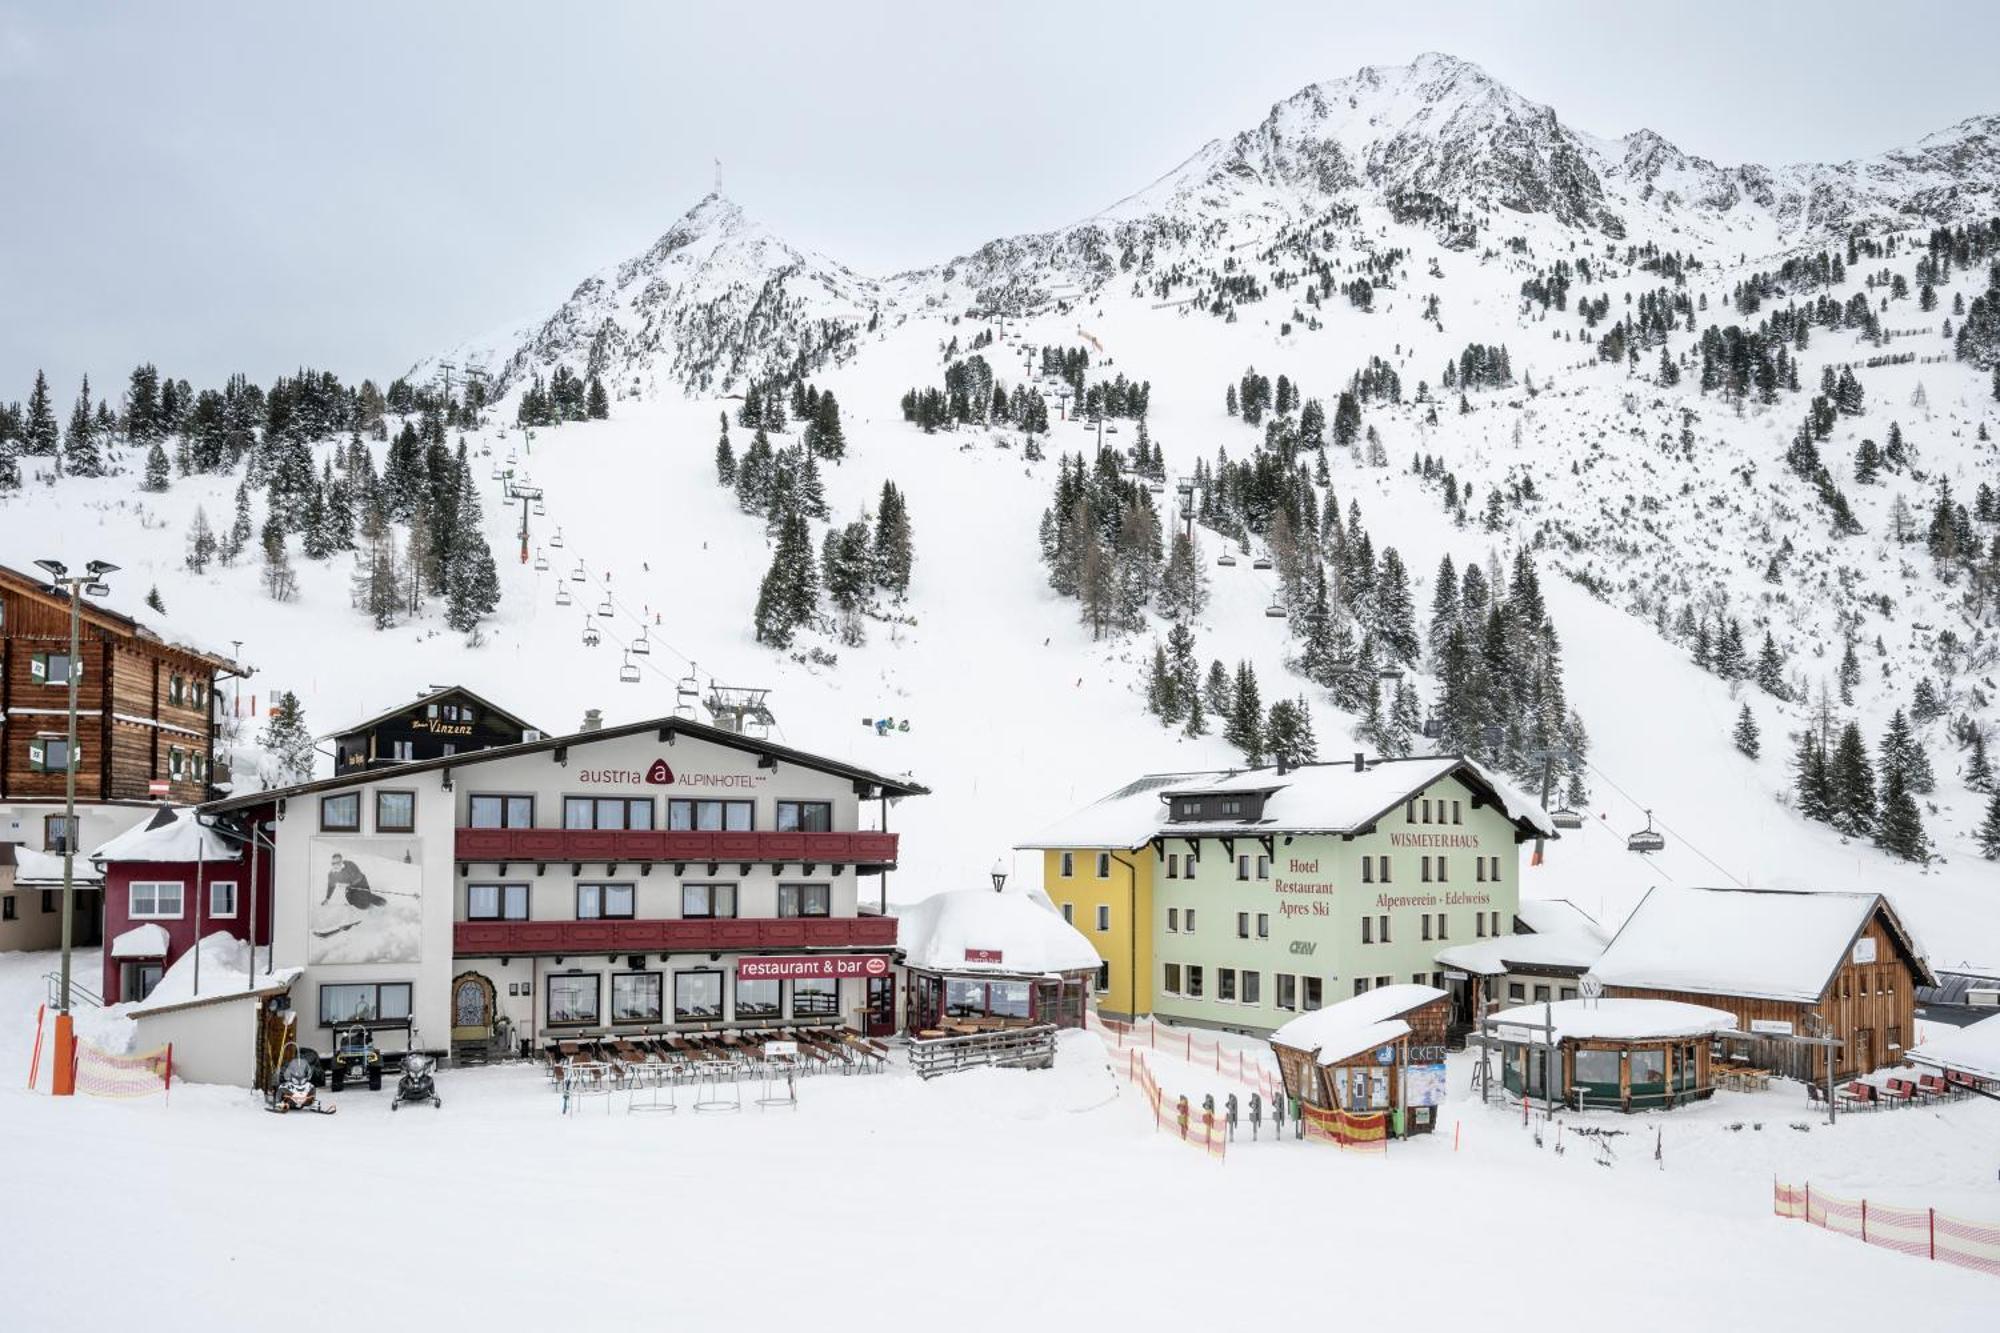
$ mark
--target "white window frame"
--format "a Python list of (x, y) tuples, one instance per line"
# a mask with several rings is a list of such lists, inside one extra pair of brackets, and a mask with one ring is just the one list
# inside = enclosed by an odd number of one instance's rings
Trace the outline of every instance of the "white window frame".
[[(238, 882), (234, 880), (211, 880), (207, 886), (208, 893), (207, 916), (211, 919), (232, 919), (237, 917), (239, 908)], [(228, 890), (226, 910), (218, 904), (218, 890)]]
[(1096, 856), (1096, 878), (1101, 879), (1110, 879), (1111, 855), (1107, 852), (1099, 852)]
[(1099, 933), (1109, 932), (1111, 928), (1110, 907), (1106, 904), (1098, 904), (1095, 911), (1096, 928)]
[(1074, 853), (1069, 851), (1060, 852), (1060, 878), (1074, 878)]
[[(128, 888), (128, 919), (139, 921), (162, 920), (179, 920), (185, 917), (186, 890), (185, 881), (133, 881)], [(171, 911), (163, 909), (160, 890), (171, 888), (173, 892), (173, 907)], [(141, 909), (141, 890), (146, 890), (147, 908)]]

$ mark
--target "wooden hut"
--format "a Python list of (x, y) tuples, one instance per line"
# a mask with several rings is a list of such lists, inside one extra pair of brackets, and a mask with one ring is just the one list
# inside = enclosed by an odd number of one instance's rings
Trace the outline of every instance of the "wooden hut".
[(1402, 1133), (1427, 1132), (1435, 1127), (1436, 1106), (1443, 1101), (1446, 1034), (1451, 1014), (1451, 997), (1446, 991), (1427, 985), (1397, 984), (1375, 988), (1290, 1021), (1273, 1032), (1269, 1039), (1283, 1075), (1287, 1095), (1303, 1105), (1360, 1114), (1404, 1111)]
[(1102, 964), (1090, 942), (1046, 903), (1023, 892), (969, 890), (941, 892), (898, 912), (898, 945), (909, 987), (904, 1015), (911, 1034), (930, 1037), (1045, 1025), (1071, 1029), (1084, 1024), (1089, 992)]
[(1502, 1085), (1509, 1093), (1536, 1099), (1551, 1098), (1578, 1109), (1609, 1108), (1625, 1111), (1665, 1109), (1708, 1097), (1713, 1090), (1709, 1069), (1714, 1035), (1734, 1029), (1734, 1015), (1722, 1009), (1674, 1001), (1631, 999), (1576, 999), (1508, 1008), (1487, 1018), (1485, 1039), (1500, 1052)]
[(1646, 895), (1591, 969), (1607, 996), (1673, 1000), (1726, 1010), (1754, 1040), (1736, 1047), (1752, 1064), (1787, 1076), (1820, 1080), (1825, 1077), (1825, 1047), (1792, 1040), (1797, 1037), (1837, 1039), (1833, 1073), (1844, 1078), (1899, 1064), (1912, 1041), (1916, 987), (1936, 984), (1934, 975), (1885, 897), (1875, 893), (1655, 887)]

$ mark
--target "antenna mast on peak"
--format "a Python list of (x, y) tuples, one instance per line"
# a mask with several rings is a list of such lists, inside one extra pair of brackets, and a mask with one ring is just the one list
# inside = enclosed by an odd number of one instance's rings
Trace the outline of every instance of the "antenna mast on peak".
[(722, 164), (719, 157), (713, 159), (714, 169), (714, 176), (712, 193), (718, 197), (723, 195), (723, 177)]

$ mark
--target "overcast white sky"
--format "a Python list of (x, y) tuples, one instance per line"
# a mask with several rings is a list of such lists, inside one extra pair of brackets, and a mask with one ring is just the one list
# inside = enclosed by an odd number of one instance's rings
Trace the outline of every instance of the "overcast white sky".
[(0, 1), (0, 399), (23, 398), (39, 365), (66, 402), (83, 370), (112, 387), (142, 358), (203, 385), (239, 368), (260, 381), (304, 363), (386, 380), (426, 352), (557, 303), (584, 274), (643, 248), (706, 190), (719, 155), (730, 194), (791, 238), (869, 272), (928, 264), (1002, 235), (1060, 225), (1112, 202), (1214, 138), (1248, 126), (1298, 87), (1437, 49), (1474, 61), (1579, 129), (1610, 136), (1647, 126), (1718, 162), (1836, 160), (1886, 150), (1971, 115), (2000, 110), (1989, 54), (2000, 47), (2000, 4), (1933, 4), (1907, 16), (1879, 3), (1642, 3), (1183, 3), (755, 3), (715, 4), (342, 3), (310, 5)]

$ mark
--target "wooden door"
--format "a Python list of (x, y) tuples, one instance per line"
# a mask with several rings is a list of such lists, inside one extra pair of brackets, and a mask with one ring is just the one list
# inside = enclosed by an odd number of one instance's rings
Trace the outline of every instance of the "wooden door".
[(895, 1030), (895, 983), (893, 977), (871, 977), (867, 979), (865, 1033), (869, 1037), (891, 1036)]
[(495, 991), (491, 982), (478, 972), (466, 972), (454, 979), (452, 993), (452, 1040), (457, 1041), (473, 1041), (486, 1040), (492, 1036), (495, 1013)]
[(1854, 1073), (1862, 1075), (1871, 1072), (1876, 1066), (1875, 1053), (1874, 1030), (1870, 1028), (1857, 1028), (1854, 1034), (1853, 1048), (1855, 1057)]

